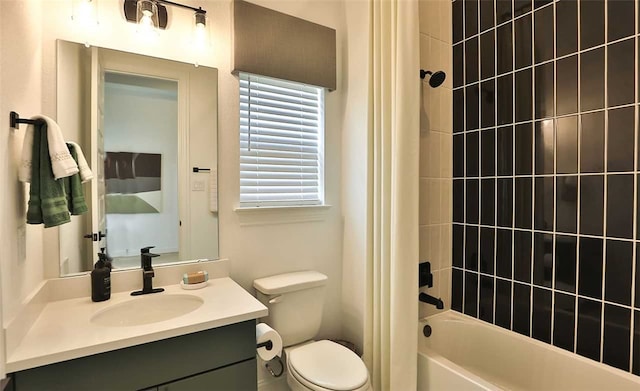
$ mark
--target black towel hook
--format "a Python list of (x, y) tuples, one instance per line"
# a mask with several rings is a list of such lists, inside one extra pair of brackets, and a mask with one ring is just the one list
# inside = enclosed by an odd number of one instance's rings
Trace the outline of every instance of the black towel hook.
[(14, 129), (19, 129), (19, 124), (29, 124), (34, 125), (38, 122), (36, 120), (26, 119), (20, 118), (19, 114), (15, 111), (11, 111), (10, 114), (10, 127)]

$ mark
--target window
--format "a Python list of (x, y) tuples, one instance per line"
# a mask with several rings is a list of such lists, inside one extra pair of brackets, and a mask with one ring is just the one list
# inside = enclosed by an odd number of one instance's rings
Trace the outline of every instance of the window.
[(240, 207), (322, 205), (324, 201), (323, 178), (324, 109), (324, 90), (317, 87), (244, 73), (240, 73)]

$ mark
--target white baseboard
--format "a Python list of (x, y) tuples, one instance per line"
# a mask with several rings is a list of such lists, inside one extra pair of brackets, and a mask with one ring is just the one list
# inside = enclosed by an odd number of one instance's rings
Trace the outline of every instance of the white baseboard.
[(290, 390), (287, 383), (286, 378), (286, 373), (281, 376), (281, 377), (277, 378), (265, 379), (260, 379), (258, 382), (258, 391), (288, 391)]
[[(283, 358), (284, 371), (280, 377), (276, 377), (272, 376), (265, 366), (265, 362), (257, 355), (257, 360), (258, 372), (257, 376), (258, 380), (258, 391), (291, 391), (287, 383), (287, 378), (286, 363), (284, 363), (285, 358)], [(277, 363), (274, 363), (274, 370), (279, 370), (279, 367)]]

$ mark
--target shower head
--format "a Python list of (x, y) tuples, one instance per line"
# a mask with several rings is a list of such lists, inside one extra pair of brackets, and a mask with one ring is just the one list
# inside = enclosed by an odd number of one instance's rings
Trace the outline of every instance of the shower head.
[(434, 73), (430, 71), (426, 71), (421, 69), (420, 72), (420, 78), (423, 79), (427, 76), (425, 75), (431, 75), (429, 79), (429, 85), (433, 88), (440, 87), (438, 86), (442, 85), (446, 78), (446, 73), (442, 71), (437, 71)]

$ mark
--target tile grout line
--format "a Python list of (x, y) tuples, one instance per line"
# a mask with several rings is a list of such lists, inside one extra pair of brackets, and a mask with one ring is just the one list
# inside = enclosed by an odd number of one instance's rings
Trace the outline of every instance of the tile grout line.
[[(532, 12), (530, 11), (526, 13), (510, 19), (497, 25), (479, 32), (456, 42), (451, 41), (451, 45), (454, 46), (462, 44), (469, 40), (476, 38), (492, 30), (496, 30), (501, 27), (503, 27), (509, 23), (514, 23), (517, 19), (522, 19), (529, 15), (532, 15), (532, 19), (536, 13), (545, 8), (551, 7), (552, 2), (542, 7), (537, 8)], [(639, 32), (633, 35), (615, 39), (609, 42), (610, 44), (614, 44), (638, 35), (640, 34)], [(609, 43), (605, 43), (592, 46), (588, 48), (582, 49), (578, 51), (588, 51), (598, 49)], [(577, 53), (578, 52), (560, 56), (559, 55), (558, 59), (562, 59), (568, 57)], [(557, 0), (553, 1), (553, 5), (558, 2)], [(579, 35), (579, 29), (578, 32)], [(605, 32), (606, 35), (606, 29)]]
[[(544, 290), (553, 293), (557, 293), (566, 295), (599, 303), (600, 304), (604, 304), (630, 310), (638, 310), (632, 306), (623, 304), (616, 302), (606, 300), (581, 294), (575, 294), (569, 291), (558, 289), (555, 290), (549, 287), (529, 282), (518, 280), (512, 280), (508, 278), (479, 272), (469, 271), (469, 273), (473, 273), (485, 277), (495, 278), (497, 280), (501, 280), (507, 282), (511, 282), (537, 289)], [(463, 270), (459, 267), (453, 266), (452, 269)]]
[[(603, 205), (603, 234), (605, 238), (603, 241), (603, 247), (602, 262), (603, 266), (602, 277), (602, 297), (600, 327), (600, 344), (599, 348), (600, 354), (599, 362), (603, 362), (604, 358), (604, 340), (605, 318), (605, 306), (604, 302), (606, 299), (606, 273), (608, 240), (606, 240), (608, 231), (608, 197), (609, 193), (608, 184), (609, 180), (608, 175), (604, 175), (604, 180), (603, 184), (604, 188)], [(606, 45), (607, 21), (607, 6), (604, 4), (604, 32), (605, 36), (604, 57), (604, 106), (606, 109), (609, 105), (608, 98), (608, 48)], [(608, 141), (609, 137), (608, 126), (608, 114), (605, 110), (604, 117), (604, 173), (608, 174), (609, 170), (608, 157)]]
[[(470, 180), (493, 179), (506, 179), (529, 178), (539, 178), (570, 177), (576, 177), (580, 176), (584, 177), (591, 176), (622, 176), (635, 175), (637, 171), (612, 171), (608, 173), (602, 172), (569, 173), (547, 174), (534, 174), (512, 175), (495, 176), (465, 177), (455, 177), (451, 179), (457, 180), (466, 179)], [(426, 177), (422, 177), (425, 179), (448, 179), (446, 178), (438, 178), (436, 177), (432, 178)]]
[[(624, 37), (620, 39), (587, 48), (554, 58), (538, 62), (532, 59), (532, 63), (533, 64), (518, 68), (514, 68), (510, 71), (499, 73), (497, 72), (490, 77), (482, 79), (481, 77), (476, 81), (457, 86), (453, 86), (451, 89), (455, 91), (471, 84), (482, 83), (491, 79), (495, 79), (528, 70), (532, 70), (538, 67), (550, 64), (556, 61), (563, 60), (575, 56), (579, 56), (599, 49), (603, 49), (607, 46), (615, 45), (628, 40), (635, 40), (635, 38), (640, 37), (640, 34), (635, 34), (633, 35)], [(497, 36), (497, 30), (496, 32), (496, 38)]]
[(610, 236), (602, 236), (586, 234), (581, 234), (559, 231), (555, 232), (536, 229), (522, 228), (518, 227), (498, 226), (487, 225), (458, 222), (452, 222), (453, 225), (463, 225), (472, 227), (485, 228), (496, 229), (509, 230), (513, 230), (523, 232), (534, 232), (532, 233), (551, 235), (557, 234), (563, 236), (586, 238), (605, 240), (607, 239), (612, 240), (619, 242), (632, 242), (635, 240), (631, 238), (614, 237)]
[[(514, 277), (515, 257), (515, 232), (513, 228), (515, 225), (515, 179), (511, 179), (511, 222), (510, 226), (511, 242), (511, 269), (510, 273), (512, 282)], [(505, 25), (509, 24), (511, 27), (511, 68), (515, 68), (515, 32), (513, 20), (511, 18)], [(511, 157), (512, 161), (511, 165), (514, 176), (516, 172), (516, 131), (514, 125), (511, 130), (512, 134), (512, 150)], [(511, 122), (512, 124), (515, 120), (516, 103), (515, 94), (515, 78), (513, 75), (511, 78), (512, 99)], [(513, 291), (512, 296), (512, 324), (511, 329), (515, 331), (515, 316), (516, 312), (515, 291), (515, 283), (512, 283), (512, 287)], [(515, 7), (515, 0), (512, 0), (512, 13)], [(531, 319), (531, 313), (528, 318)], [(531, 334), (529, 330), (529, 337)]]
[[(497, 303), (497, 280), (495, 276), (497, 275), (498, 240), (498, 232), (497, 228), (493, 228), (494, 236), (493, 276), (494, 286), (493, 324), (496, 325)], [(492, 157), (494, 161), (493, 173), (497, 175), (498, 171), (498, 133), (497, 128), (494, 128), (494, 152)], [(497, 50), (496, 46), (497, 38), (496, 33), (497, 29), (492, 29), (493, 39), (493, 74), (497, 73)], [(497, 212), (498, 208), (497, 203), (497, 180), (493, 178), (494, 186), (494, 196), (493, 198), (494, 210), (493, 222), (497, 227)], [(493, 25), (496, 26), (497, 22), (497, 0), (493, 0)], [(498, 124), (496, 100), (494, 96), (494, 108), (493, 107), (494, 126)], [(497, 78), (494, 82), (494, 95), (497, 93)]]
[[(465, 268), (462, 272), (462, 312), (466, 314), (466, 268), (467, 248), (466, 244), (467, 238), (467, 230), (465, 225), (463, 232), (463, 253), (462, 266)], [(467, 195), (466, 186), (466, 179), (465, 179), (463, 183), (463, 220), (467, 222), (467, 216), (466, 199)], [(466, 177), (467, 171), (466, 167), (467, 161), (467, 148), (466, 137), (463, 138), (463, 149), (464, 153), (463, 160), (463, 172)], [(466, 89), (463, 89), (463, 129), (466, 129), (467, 124), (466, 111)], [(466, 6), (464, 2), (462, 4), (462, 21), (463, 25), (462, 32), (462, 37), (465, 38), (466, 30)], [(462, 72), (463, 84), (466, 84), (466, 66), (463, 66)], [(463, 45), (463, 64), (466, 64), (466, 49)]]
[[(530, 237), (530, 248), (529, 271), (529, 280), (533, 285), (534, 279), (534, 267), (535, 235), (532, 230)], [(535, 177), (531, 177), (531, 187), (532, 191), (531, 198), (531, 229), (535, 229), (536, 191)], [(536, 161), (535, 150), (535, 122), (532, 122), (531, 132), (532, 130), (532, 142), (531, 148), (532, 160), (531, 164), (532, 174), (535, 174), (535, 165)], [(531, 111), (532, 117), (535, 117), (535, 86), (534, 69), (532, 66), (531, 77), (531, 89), (532, 93), (531, 106)], [(534, 34), (534, 15), (532, 12), (531, 17), (530, 29), (531, 37), (531, 61), (533, 67), (535, 52), (535, 45), (533, 44)]]
[[(476, 132), (488, 131), (492, 129), (501, 128), (532, 123), (537, 123), (552, 120), (556, 120), (578, 116), (599, 113), (603, 113), (614, 110), (640, 106), (640, 102), (634, 102), (632, 103), (628, 103), (615, 106), (598, 108), (581, 112), (577, 112), (534, 119), (498, 125), (487, 127), (483, 127), (474, 129), (462, 130), (452, 132), (453, 135), (461, 135)], [(464, 87), (471, 87), (473, 83), (471, 84)]]
[[(478, 232), (478, 241), (477, 245), (478, 251), (477, 264), (478, 272), (480, 274), (481, 266), (482, 256), (481, 249), (482, 231), (479, 227)], [(480, 276), (478, 273), (477, 291), (477, 298), (476, 317), (480, 319), (481, 287), (481, 281)], [(482, 202), (481, 181), (478, 179), (478, 222), (481, 223)], [(481, 116), (482, 92), (478, 84), (478, 127), (481, 123)], [(481, 76), (480, 45), (480, 39), (478, 35), (476, 51), (478, 52), (478, 60), (477, 64), (478, 80)], [(481, 141), (480, 134), (478, 134), (478, 173), (481, 174)], [(477, 6), (477, 18), (478, 32), (480, 29), (481, 22), (480, 19), (480, 5), (478, 1)]]
[[(535, 47), (534, 43), (535, 31), (534, 13), (531, 11), (530, 35), (531, 53), (531, 78), (530, 82), (531, 96), (531, 112), (532, 152), (532, 162), (531, 173), (535, 174), (535, 122), (533, 122), (535, 118), (535, 99), (536, 93), (534, 63), (535, 65)], [(529, 336), (533, 338), (534, 310), (534, 292), (535, 290), (532, 284), (530, 289), (529, 316)], [(532, 245), (531, 250), (531, 283), (533, 284), (533, 279), (534, 261), (533, 255), (535, 245), (534, 234), (531, 234), (531, 241)], [(515, 30), (516, 24), (514, 18), (514, 65), (513, 69), (514, 87), (516, 76), (515, 49), (516, 45), (515, 38)], [(535, 219), (534, 212), (535, 196), (532, 196), (532, 219), (531, 226), (535, 229)], [(516, 110), (514, 107), (514, 132), (518, 125), (515, 125), (516, 121)], [(533, 194), (535, 194), (535, 180), (531, 178)], [(512, 278), (515, 282), (515, 258)], [(514, 103), (516, 99), (514, 88)], [(515, 240), (513, 245), (515, 249)], [(514, 240), (515, 238), (515, 230), (514, 232)]]
[[(555, 322), (555, 318), (553, 315), (553, 310), (555, 307), (555, 293), (557, 290), (556, 282), (557, 264), (557, 218), (558, 210), (557, 206), (558, 194), (557, 182), (558, 164), (558, 158), (557, 141), (558, 133), (557, 120), (554, 119), (552, 123), (553, 133), (554, 167), (554, 175), (557, 175), (554, 179), (555, 198), (554, 201), (554, 237), (552, 282), (553, 290), (551, 296), (551, 314), (550, 337), (551, 344), (553, 345), (553, 338)], [(558, 104), (557, 93), (557, 72), (558, 68), (557, 61), (557, 51), (556, 42), (557, 32), (555, 27), (556, 13), (556, 9), (555, 2), (552, 2), (553, 38), (553, 55), (554, 59), (553, 86), (553, 111), (554, 117), (557, 116), (557, 108)]]
[[(582, 236), (577, 236), (576, 263), (576, 281), (574, 303), (574, 312), (573, 347), (572, 352), (577, 355), (578, 337), (578, 321), (579, 309), (578, 305), (579, 301), (578, 296), (580, 292), (580, 249), (582, 241)], [(581, 114), (577, 115), (577, 172), (582, 174), (582, 114)], [(582, 113), (581, 82), (581, 66), (582, 54), (577, 54), (577, 109), (578, 113)], [(577, 235), (581, 233), (581, 197), (582, 184), (581, 177), (582, 176), (578, 175), (578, 195), (577, 193), (578, 203), (576, 208), (577, 220), (576, 227)], [(580, 2), (576, 1), (576, 24), (577, 28), (576, 37), (576, 44), (578, 51), (580, 47), (580, 30), (581, 26), (580, 9)]]
[[(633, 374), (633, 364), (635, 359), (634, 352), (635, 335), (634, 330), (636, 326), (633, 307), (634, 309), (636, 305), (636, 282), (638, 270), (637, 269), (638, 256), (637, 252), (638, 248), (637, 240), (638, 234), (637, 229), (638, 225), (638, 175), (633, 175), (633, 182), (634, 184), (633, 189), (634, 193), (633, 200), (633, 223), (632, 227), (633, 231), (632, 262), (631, 299), (630, 324), (629, 355), (629, 371)], [(639, 115), (637, 107), (634, 111), (634, 168), (637, 173), (638, 169), (638, 152), (637, 148), (639, 135), (638, 134)], [(638, 56), (638, 38), (636, 37), (634, 44), (634, 100), (638, 102), (639, 90), (638, 92), (637, 71), (639, 63)], [(638, 2), (634, 0), (634, 32), (638, 34)]]

